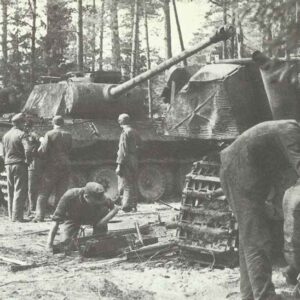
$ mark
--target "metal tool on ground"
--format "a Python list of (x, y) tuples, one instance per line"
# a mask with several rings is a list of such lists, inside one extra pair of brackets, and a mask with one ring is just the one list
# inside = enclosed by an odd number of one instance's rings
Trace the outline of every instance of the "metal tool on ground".
[(169, 207), (176, 211), (180, 211), (181, 210), (177, 208), (161, 200), (157, 200), (156, 202), (160, 203)]

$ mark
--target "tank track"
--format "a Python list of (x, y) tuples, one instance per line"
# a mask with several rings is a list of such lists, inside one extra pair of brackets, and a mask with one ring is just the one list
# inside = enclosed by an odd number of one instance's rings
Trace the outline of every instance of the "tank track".
[(232, 267), (236, 266), (238, 262), (237, 247), (237, 224), (224, 195), (217, 197), (208, 197), (208, 191), (213, 191), (221, 188), (219, 175), (220, 163), (215, 159), (211, 160), (206, 157), (199, 161), (194, 163), (191, 172), (186, 175), (185, 185), (183, 190), (177, 232), (178, 243), (182, 254), (190, 259), (212, 267)]

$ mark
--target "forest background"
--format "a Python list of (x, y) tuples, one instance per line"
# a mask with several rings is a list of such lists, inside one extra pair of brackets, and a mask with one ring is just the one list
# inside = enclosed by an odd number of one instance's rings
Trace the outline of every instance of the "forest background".
[[(218, 44), (188, 59), (188, 64), (198, 64), (224, 58), (242, 58), (251, 57), (252, 51), (259, 50), (269, 56), (289, 57), (299, 55), (299, 5), (297, 0), (140, 0), (0, 0), (0, 14), (1, 18), (0, 29), (1, 40), (0, 55), (0, 72), (3, 87), (14, 87), (24, 103), (35, 84), (41, 82), (41, 78), (63, 77), (68, 72), (82, 73), (100, 70), (109, 70), (122, 71), (123, 81), (134, 76), (177, 54), (183, 49), (200, 42), (205, 38), (213, 35), (217, 28), (224, 24), (233, 24), (236, 28), (236, 35), (229, 41)], [(159, 93), (164, 77), (160, 75), (151, 81), (154, 98), (154, 110), (159, 111)]]

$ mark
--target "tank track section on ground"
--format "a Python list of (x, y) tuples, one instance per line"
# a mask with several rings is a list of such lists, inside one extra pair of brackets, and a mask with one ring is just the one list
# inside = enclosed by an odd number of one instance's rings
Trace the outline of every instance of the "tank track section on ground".
[(219, 175), (220, 163), (215, 160), (209, 160), (205, 158), (202, 160), (194, 163), (191, 172), (186, 175), (185, 185), (183, 191), (177, 231), (178, 242), (182, 255), (190, 259), (212, 267), (235, 267), (238, 263), (237, 246), (237, 224), (224, 195), (211, 198), (207, 197), (207, 192), (220, 189), (220, 180)]

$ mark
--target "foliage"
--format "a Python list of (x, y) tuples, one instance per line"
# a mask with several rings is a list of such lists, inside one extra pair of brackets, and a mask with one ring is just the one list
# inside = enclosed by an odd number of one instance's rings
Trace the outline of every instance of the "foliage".
[(300, 13), (299, 0), (269, 0), (263, 1), (253, 0), (248, 3), (249, 4), (244, 6), (244, 16), (248, 16), (252, 22), (255, 22), (264, 31), (269, 25), (272, 33), (272, 39), (268, 41), (270, 46), (275, 49), (275, 54), (283, 54), (281, 50), (283, 49), (289, 52), (298, 48), (299, 46), (300, 33), (299, 18), (298, 14)]
[(46, 68), (45, 72), (49, 75), (56, 76), (60, 76), (60, 65), (66, 61), (65, 52), (68, 46), (70, 38), (74, 38), (74, 29), (70, 26), (72, 21), (71, 14), (73, 9), (69, 7), (70, 1), (60, 0), (53, 1), (48, 1), (48, 4), (46, 8), (47, 18), (46, 24), (42, 24), (46, 27), (46, 35), (42, 39), (42, 47), (45, 54), (44, 60), (45, 62)]

